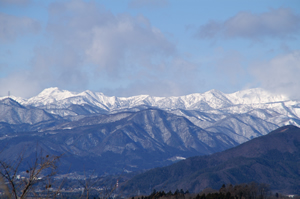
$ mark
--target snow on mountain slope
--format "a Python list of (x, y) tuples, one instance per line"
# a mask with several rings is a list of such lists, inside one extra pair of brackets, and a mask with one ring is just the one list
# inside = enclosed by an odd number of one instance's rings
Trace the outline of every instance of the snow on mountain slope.
[[(148, 107), (154, 107), (185, 117), (198, 126), (202, 128), (216, 133), (219, 132), (224, 133), (235, 140), (236, 142), (241, 143), (248, 140), (271, 131), (278, 127), (289, 124), (300, 126), (300, 100), (289, 100), (286, 96), (280, 95), (276, 95), (259, 88), (244, 90), (229, 94), (225, 94), (219, 91), (215, 90), (208, 91), (204, 93), (197, 93), (184, 96), (170, 97), (157, 97), (146, 95), (141, 95), (129, 97), (125, 97), (105, 96), (103, 93), (97, 92), (86, 91), (78, 93), (65, 90), (61, 90), (55, 87), (46, 89), (36, 96), (29, 99), (24, 99), (16, 97), (10, 97), (25, 107), (34, 107), (45, 111), (54, 115), (73, 117), (72, 121), (78, 116), (82, 116), (92, 114), (108, 114), (129, 111), (134, 112), (145, 109)], [(247, 131), (247, 135), (243, 134)]]
[(0, 122), (5, 122), (11, 124), (16, 124), (23, 123), (32, 124), (48, 120), (54, 120), (58, 118), (54, 116), (43, 110), (36, 108), (27, 109), (27, 108), (21, 105), (15, 101), (9, 98), (5, 98), (7, 99), (0, 100)]
[[(203, 116), (190, 116), (175, 110), (195, 110), (203, 113), (217, 115), (223, 117), (229, 114), (242, 114), (250, 112), (253, 116), (267, 120), (267, 122), (278, 122), (278, 116), (283, 120), (285, 124), (289, 122), (289, 118), (300, 119), (300, 101), (293, 101), (282, 95), (274, 95), (260, 88), (251, 89), (240, 91), (230, 94), (225, 94), (216, 90), (212, 90), (201, 94), (199, 93), (175, 97), (155, 97), (147, 95), (141, 95), (129, 97), (110, 97), (106, 96), (102, 93), (98, 92), (85, 91), (80, 93), (72, 92), (65, 90), (61, 90), (56, 87), (46, 89), (36, 96), (29, 99), (25, 99), (14, 97), (10, 97), (24, 106), (31, 106), (43, 109), (49, 113), (61, 116), (74, 116), (82, 114), (97, 113), (106, 113), (118, 112), (126, 109), (130, 109), (139, 106), (147, 106), (159, 108), (165, 110), (172, 111), (176, 114), (186, 116), (194, 123), (198, 125), (202, 123), (206, 127), (215, 122), (208, 118), (202, 118)], [(271, 111), (273, 116), (267, 118), (261, 110)], [(297, 125), (297, 121), (290, 121), (292, 123)], [(205, 124), (198, 121), (205, 121)], [(278, 123), (283, 125), (283, 122)]]
[[(61, 150), (62, 153), (72, 154), (76, 156), (98, 158), (98, 163), (112, 161), (104, 167), (108, 170), (122, 168), (141, 161), (140, 168), (151, 168), (155, 166), (162, 166), (168, 163), (161, 163), (166, 160), (178, 157), (189, 157), (193, 155), (207, 154), (222, 150), (242, 143), (265, 134), (281, 126), (289, 124), (300, 126), (300, 100), (291, 100), (284, 96), (272, 94), (262, 89), (251, 89), (228, 94), (213, 90), (203, 93), (197, 93), (184, 96), (170, 97), (156, 97), (145, 95), (126, 97), (105, 96), (104, 93), (87, 91), (78, 93), (49, 87), (36, 96), (29, 99), (24, 99), (17, 97), (6, 97), (0, 98), (0, 140), (3, 144), (9, 139), (14, 139), (15, 143), (39, 139), (49, 151)], [(101, 157), (106, 153), (110, 155)], [(119, 166), (114, 165), (118, 161)]]

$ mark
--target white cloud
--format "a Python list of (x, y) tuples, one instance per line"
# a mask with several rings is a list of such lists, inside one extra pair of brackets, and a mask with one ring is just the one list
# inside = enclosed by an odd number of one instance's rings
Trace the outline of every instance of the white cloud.
[(91, 38), (91, 45), (87, 46), (85, 53), (86, 53), (86, 59), (97, 65), (99, 69), (107, 71), (112, 75), (118, 75), (125, 67), (127, 71), (130, 68), (135, 70), (139, 70), (139, 68), (157, 69), (161, 66), (156, 63), (161, 63), (164, 59), (173, 55), (175, 51), (175, 46), (167, 40), (161, 32), (155, 28), (151, 26), (149, 22), (144, 17), (140, 16), (136, 18), (126, 15), (115, 17), (114, 22), (104, 26), (97, 26), (90, 30)]
[[(151, 24), (143, 15), (133, 16), (126, 14), (115, 15), (94, 1), (90, 2), (75, 0), (73, 1), (52, 3), (49, 8), (49, 20), (46, 29), (46, 34), (48, 42), (47, 46), (42, 46), (36, 47), (34, 57), (31, 62), (31, 67), (27, 72), (29, 73), (19, 81), (15, 77), (21, 74), (13, 74), (0, 81), (9, 83), (14, 82), (13, 87), (18, 90), (26, 90), (30, 84), (34, 91), (39, 90), (46, 87), (57, 86), (64, 89), (75, 90), (80, 90), (87, 89), (87, 86), (93, 84), (93, 88), (98, 90), (111, 89), (116, 89), (113, 93), (116, 95), (141, 94), (149, 91), (154, 95), (176, 95), (189, 93), (193, 88), (198, 87), (197, 82), (200, 80), (196, 76), (198, 69), (196, 65), (187, 61), (179, 55), (175, 45), (166, 38), (162, 32)], [(7, 89), (0, 88), (0, 94), (5, 95)], [(115, 92), (119, 88), (120, 93)], [(110, 84), (114, 84), (113, 88)]]
[(86, 3), (79, 1), (74, 1), (64, 4), (56, 4), (51, 7), (50, 12), (50, 21), (48, 29), (55, 40), (55, 45), (59, 45), (63, 48), (68, 48), (65, 50), (74, 49), (85, 61), (96, 65), (99, 70), (108, 72), (112, 71), (115, 75), (128, 61), (132, 68), (133, 62), (140, 67), (149, 66), (154, 66), (151, 62), (154, 57), (158, 59), (160, 55), (167, 57), (172, 55), (176, 51), (174, 45), (168, 41), (160, 31), (151, 25), (149, 21), (142, 16), (133, 17), (127, 14), (119, 15), (114, 15), (103, 8), (97, 8), (97, 5), (93, 3)]
[(217, 38), (219, 37), (228, 39), (235, 38), (241, 38), (257, 40), (262, 39), (267, 37), (284, 38), (289, 38), (300, 33), (300, 16), (294, 13), (293, 13), (291, 9), (283, 8), (277, 9), (272, 9), (267, 12), (259, 14), (255, 14), (250, 12), (240, 12), (236, 15), (222, 22), (212, 21), (200, 27), (195, 37), (202, 38)]
[(286, 94), (291, 98), (300, 99), (300, 94), (299, 90), (300, 86), (300, 80), (299, 76), (300, 72), (300, 51), (298, 50), (287, 54), (278, 56), (268, 61), (257, 63), (250, 68), (251, 73), (253, 74), (257, 82), (261, 84), (262, 87), (274, 92)]
[(25, 34), (29, 34), (38, 33), (40, 29), (40, 25), (39, 22), (27, 17), (19, 17), (2, 13), (0, 13), (0, 41), (4, 42), (13, 41), (19, 36), (21, 36)]
[(245, 58), (237, 51), (232, 51), (234, 50), (229, 51), (225, 51), (222, 49), (218, 51), (220, 58), (215, 57), (215, 71), (217, 76), (221, 81), (224, 84), (230, 87), (235, 86), (241, 83), (245, 77), (245, 71), (243, 66), (242, 65), (244, 59), (245, 61)]

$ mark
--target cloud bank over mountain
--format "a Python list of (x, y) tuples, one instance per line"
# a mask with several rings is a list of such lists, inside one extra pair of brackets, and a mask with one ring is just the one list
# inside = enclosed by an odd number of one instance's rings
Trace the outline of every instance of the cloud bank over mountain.
[(257, 79), (257, 81), (261, 82), (263, 87), (274, 92), (279, 93), (283, 93), (287, 95), (291, 98), (300, 99), (300, 93), (296, 91), (300, 89), (300, 80), (297, 75), (300, 74), (300, 51), (294, 51), (287, 54), (279, 56), (267, 61), (255, 64), (252, 69), (252, 72)]
[[(282, 93), (293, 98), (298, 98), (299, 83), (296, 75), (299, 70), (299, 52), (300, 10), (293, 6), (293, 2), (279, 2), (271, 6), (267, 3), (260, 3), (253, 5), (236, 4), (224, 12), (215, 7), (215, 2), (206, 3), (194, 2), (190, 4), (166, 1), (125, 1), (121, 3), (74, 0), (76, 1), (55, 1), (47, 2), (19, 0), (7, 1), (1, 0), (0, 5), (0, 43), (0, 96), (5, 96), (9, 91), (16, 96), (31, 97), (46, 88), (55, 86), (65, 89), (79, 91), (86, 90), (101, 91), (108, 95), (125, 96), (148, 94), (155, 96), (176, 96), (202, 92), (213, 89), (217, 89), (228, 93), (247, 88), (262, 87), (276, 93)], [(231, 5), (218, 2), (220, 8)]]

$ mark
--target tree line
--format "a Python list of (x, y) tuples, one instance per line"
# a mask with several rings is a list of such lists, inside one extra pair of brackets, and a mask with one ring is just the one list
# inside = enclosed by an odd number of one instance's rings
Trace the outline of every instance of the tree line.
[[(177, 190), (173, 193), (170, 191), (166, 193), (165, 191), (158, 191), (154, 190), (150, 195), (146, 196), (136, 196), (131, 199), (277, 199), (281, 198), (282, 199), (286, 198), (287, 199), (291, 197), (276, 193), (272, 193), (268, 184), (262, 183), (250, 182), (252, 183), (246, 183), (235, 185), (230, 184), (228, 185), (223, 184), (219, 190), (215, 190), (208, 188), (199, 193), (189, 193), (189, 191)], [(294, 196), (293, 199), (300, 199), (300, 196)]]

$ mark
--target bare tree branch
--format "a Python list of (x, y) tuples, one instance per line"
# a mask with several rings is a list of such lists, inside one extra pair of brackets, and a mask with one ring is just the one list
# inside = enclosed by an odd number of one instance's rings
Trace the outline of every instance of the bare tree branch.
[(35, 191), (34, 191), (33, 187), (39, 180), (53, 177), (56, 173), (57, 167), (57, 163), (61, 156), (55, 156), (43, 155), (42, 150), (39, 155), (36, 151), (36, 156), (32, 165), (27, 162), (28, 168), (25, 172), (26, 175), (20, 179), (20, 175), (18, 175), (21, 164), (24, 164), (24, 157), (22, 152), (16, 161), (8, 161), (0, 160), (0, 178), (1, 176), (0, 184), (0, 188), (6, 192), (9, 198), (21, 199), (25, 198), (30, 191), (35, 195), (36, 195)]

